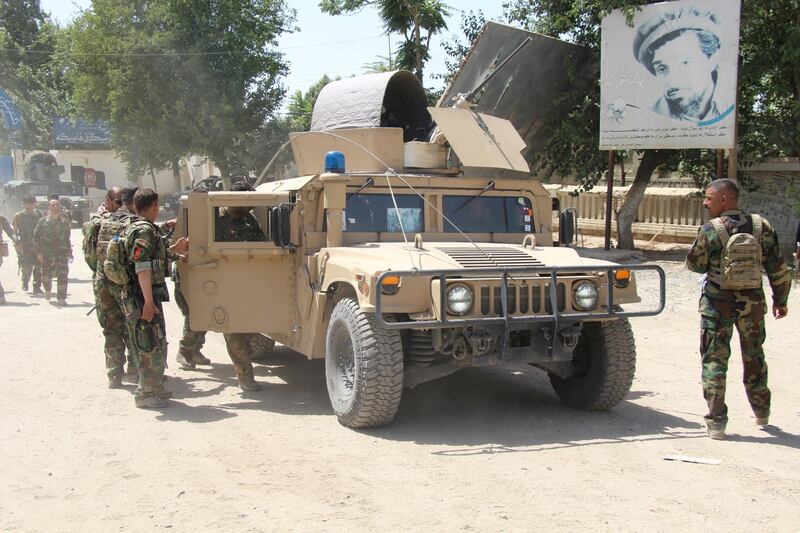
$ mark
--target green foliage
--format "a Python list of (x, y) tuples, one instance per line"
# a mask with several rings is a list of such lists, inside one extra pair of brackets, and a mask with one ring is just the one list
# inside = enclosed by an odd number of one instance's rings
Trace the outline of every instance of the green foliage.
[(395, 68), (412, 70), (422, 82), (424, 65), (430, 57), (429, 52), (431, 37), (447, 28), (445, 18), (449, 12), (449, 8), (439, 0), (321, 0), (318, 5), (322, 11), (331, 15), (339, 15), (353, 13), (371, 5), (377, 8), (386, 32), (403, 35), (403, 39), (396, 52)]
[[(70, 111), (70, 91), (63, 75), (66, 67), (62, 56), (55, 53), (63, 37), (63, 31), (54, 24), (41, 9), (38, 0), (3, 0), (0, 7), (0, 86), (12, 99), (20, 111), (23, 121), (22, 130), (14, 142), (29, 149), (53, 149), (53, 137), (52, 132), (54, 115), (67, 115)], [(8, 132), (0, 126), (0, 149), (7, 149), (11, 143)]]
[(312, 114), (314, 105), (319, 94), (323, 87), (332, 81), (327, 75), (323, 75), (322, 78), (315, 83), (304, 93), (298, 90), (289, 97), (288, 109), (291, 131), (306, 131), (310, 130)]
[[(800, 4), (795, 0), (778, 0), (769, 3), (744, 1), (742, 7), (740, 83), (739, 102), (739, 146), (740, 168), (744, 163), (743, 159), (800, 155)], [(606, 156), (597, 151), (599, 127), (599, 83), (587, 90), (576, 87), (557, 101), (556, 105), (565, 121), (552, 125), (553, 135), (541, 159), (541, 166), (561, 175), (574, 174), (587, 190), (600, 178), (607, 164)], [(653, 2), (646, 0), (514, 0), (504, 5), (507, 20), (531, 30), (589, 47), (598, 65), (600, 57), (600, 23), (603, 16), (614, 9), (623, 9), (630, 19), (638, 6)], [(712, 150), (675, 150), (669, 152), (665, 167), (694, 177), (699, 187), (716, 173), (716, 159)]]
[(93, 0), (93, 5), (69, 27), (73, 65), (68, 74), (75, 87), (76, 100), (83, 115), (92, 118), (102, 118), (110, 121), (114, 146), (134, 173), (167, 167), (179, 157), (189, 153), (208, 155), (225, 174), (249, 164), (248, 150), (259, 144), (284, 93), (279, 78), (288, 72), (282, 54), (275, 50), (278, 35), (292, 29), (294, 13), (283, 0)]
[(374, 61), (362, 65), (362, 68), (366, 74), (390, 72), (395, 70), (395, 64), (389, 56), (378, 55)]
[(457, 35), (452, 36), (452, 40), (443, 42), (442, 47), (446, 53), (445, 61), (446, 72), (443, 74), (435, 75), (435, 78), (443, 79), (446, 85), (450, 83), (458, 70), (470, 49), (472, 44), (478, 36), (486, 23), (486, 19), (484, 14), (481, 10), (461, 13), (460, 29), (464, 37), (464, 41)]

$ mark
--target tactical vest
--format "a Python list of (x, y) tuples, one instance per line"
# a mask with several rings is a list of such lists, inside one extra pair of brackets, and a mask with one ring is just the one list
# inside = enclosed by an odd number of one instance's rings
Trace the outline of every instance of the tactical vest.
[(16, 228), (20, 241), (23, 245), (30, 246), (33, 242), (33, 235), (34, 229), (37, 223), (42, 217), (41, 213), (35, 210), (29, 214), (25, 211), (21, 211), (15, 215)]
[(762, 254), (761, 239), (763, 231), (763, 219), (758, 215), (752, 215), (753, 233), (737, 233), (730, 235), (724, 225), (721, 218), (716, 218), (710, 221), (714, 228), (722, 244), (719, 267), (712, 266), (708, 273), (709, 279), (719, 285), (722, 290), (744, 290), (760, 288), (762, 283)]
[(97, 261), (99, 274), (114, 283), (121, 285), (125, 285), (129, 282), (127, 248), (123, 239), (126, 230), (132, 223), (133, 215), (127, 212), (111, 214), (101, 225), (97, 241)]
[(85, 261), (92, 271), (97, 272), (97, 244), (99, 231), (103, 221), (107, 216), (104, 214), (92, 214), (87, 222), (85, 222), (82, 228), (83, 237), (82, 250)]

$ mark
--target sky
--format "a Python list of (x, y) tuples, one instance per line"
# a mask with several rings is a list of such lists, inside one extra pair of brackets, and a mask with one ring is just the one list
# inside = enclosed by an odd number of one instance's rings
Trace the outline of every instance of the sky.
[[(284, 81), (288, 95), (298, 90), (306, 90), (325, 74), (333, 78), (337, 76), (346, 77), (364, 72), (364, 65), (379, 60), (378, 56), (389, 56), (389, 38), (384, 34), (375, 8), (366, 8), (356, 14), (333, 17), (319, 12), (317, 0), (288, 0), (289, 5), (297, 10), (297, 25), (300, 31), (282, 36), (278, 42), (289, 64), (290, 72)], [(445, 54), (440, 43), (451, 40), (453, 34), (461, 36), (460, 26), (461, 12), (482, 10), (487, 19), (499, 18), (502, 9), (500, 2), (487, 2), (479, 0), (447, 1), (453, 10), (447, 21), (448, 30), (432, 39), (431, 58), (425, 68), (425, 86), (437, 89), (441, 87), (441, 82), (431, 78), (431, 74), (444, 73)], [(53, 16), (60, 24), (65, 25), (82, 9), (89, 8), (91, 0), (41, 0), (42, 8)], [(391, 36), (392, 48), (396, 48), (399, 43), (400, 36)]]

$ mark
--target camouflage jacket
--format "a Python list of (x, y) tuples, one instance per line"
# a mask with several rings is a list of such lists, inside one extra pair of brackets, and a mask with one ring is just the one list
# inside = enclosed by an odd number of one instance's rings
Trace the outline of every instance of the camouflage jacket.
[(215, 240), (219, 242), (242, 242), (265, 241), (266, 238), (256, 218), (250, 213), (242, 217), (233, 217), (227, 210), (223, 210), (216, 221), (215, 236)]
[[(713, 280), (705, 279), (699, 306), (700, 313), (704, 316), (715, 318), (738, 318), (754, 313), (765, 314), (767, 309), (763, 288), (737, 291), (721, 289)], [(763, 264), (773, 291), (773, 304), (777, 306), (787, 305), (791, 279), (784, 260), (779, 251), (778, 236), (767, 220), (763, 218), (763, 230), (761, 241)], [(686, 266), (691, 270), (698, 273), (708, 273), (713, 266), (719, 269), (723, 244), (712, 224), (708, 222), (701, 227), (686, 259)], [(720, 217), (729, 234), (744, 232), (749, 233), (753, 231), (751, 217), (737, 209), (723, 212)]]
[(126, 252), (131, 264), (135, 298), (141, 301), (143, 297), (138, 282), (138, 273), (147, 270), (152, 271), (152, 285), (153, 297), (157, 303), (169, 301), (169, 293), (165, 282), (168, 276), (167, 245), (158, 227), (142, 218), (136, 217), (127, 227), (124, 231), (124, 239), (128, 248)]
[(70, 240), (70, 224), (61, 217), (54, 218), (44, 217), (34, 227), (33, 242), (35, 252), (43, 255), (47, 258), (58, 258), (63, 259), (72, 257), (72, 252)]
[(19, 242), (23, 249), (32, 249), (33, 245), (33, 235), (36, 225), (43, 215), (40, 211), (35, 209), (29, 213), (24, 210), (17, 212), (14, 217), (12, 223)]

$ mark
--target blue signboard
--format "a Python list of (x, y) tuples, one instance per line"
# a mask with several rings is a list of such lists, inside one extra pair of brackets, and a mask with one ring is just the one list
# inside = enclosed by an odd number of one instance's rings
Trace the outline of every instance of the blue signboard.
[(22, 125), (22, 118), (17, 108), (9, 96), (4, 91), (0, 90), (0, 115), (2, 118), (6, 128), (11, 131), (16, 131), (20, 129)]
[(78, 119), (74, 124), (69, 118), (63, 117), (56, 117), (54, 121), (54, 143), (57, 148), (75, 147), (100, 148), (106, 148), (111, 145), (110, 126), (107, 122), (101, 121), (91, 123)]

